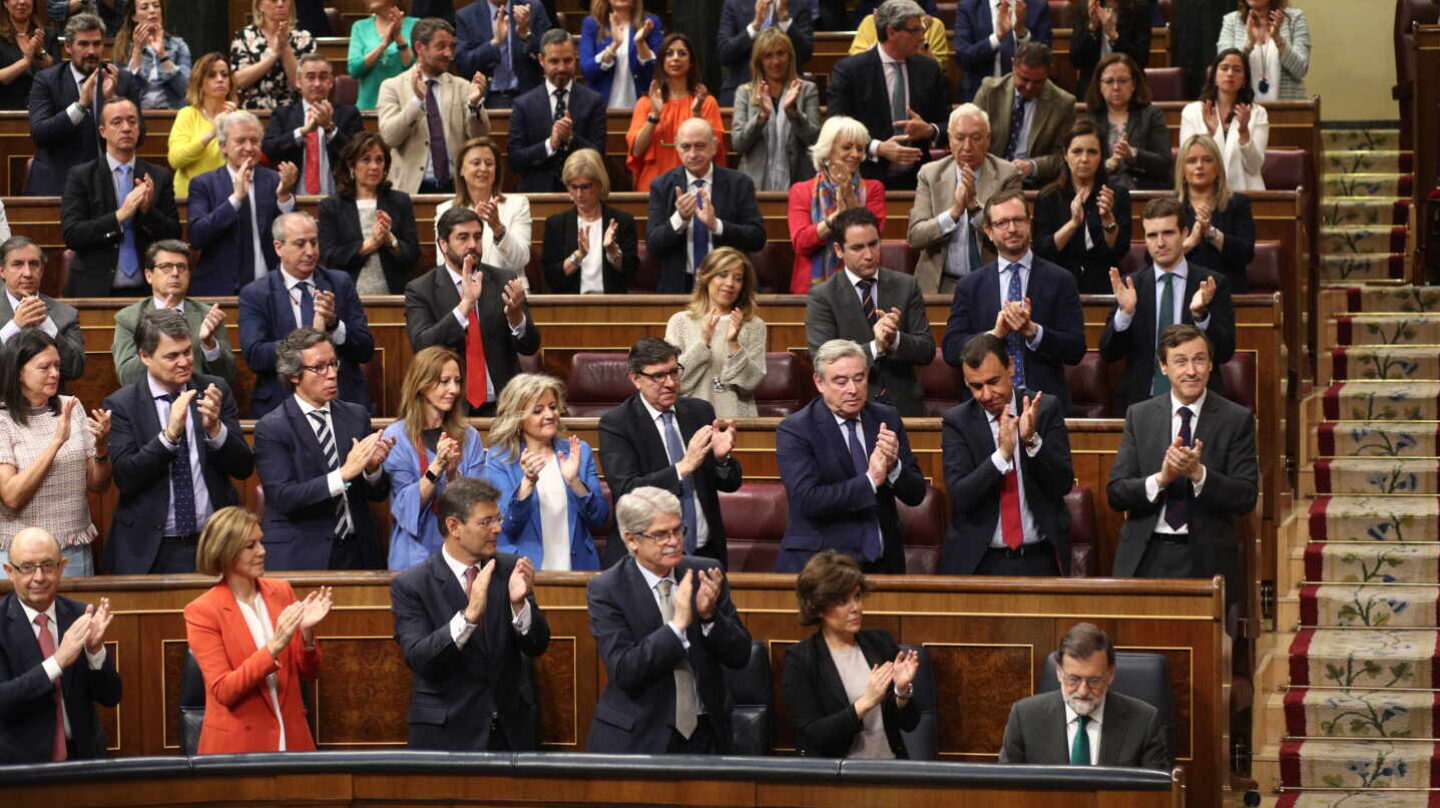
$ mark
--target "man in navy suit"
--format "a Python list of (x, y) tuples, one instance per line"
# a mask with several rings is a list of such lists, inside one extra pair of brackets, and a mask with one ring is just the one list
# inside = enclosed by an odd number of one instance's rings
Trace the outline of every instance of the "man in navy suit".
[(946, 482), (953, 511), (940, 566), (941, 573), (965, 575), (1048, 576), (1070, 573), (1069, 517), (1063, 500), (1072, 485), (1073, 475), (1068, 435), (1058, 402), (1052, 397), (1013, 388), (1011, 358), (1003, 340), (983, 332), (967, 341), (960, 356), (965, 383), (973, 398), (947, 411), (942, 421), (942, 445)]
[(618, 754), (724, 754), (731, 748), (730, 701), (721, 667), (741, 669), (748, 661), (751, 639), (731, 602), (724, 574), (716, 561), (684, 554), (686, 535), (680, 501), (667, 490), (643, 485), (618, 499), (615, 519), (630, 555), (621, 562), (589, 580), (587, 587), (589, 622), (608, 676), (606, 686), (596, 706), (586, 747), (588, 752)]
[(490, 80), (485, 102), (486, 108), (510, 108), (518, 96), (541, 84), (542, 74), (537, 61), (541, 51), (541, 38), (552, 25), (545, 7), (539, 0), (479, 0), (459, 10), (456, 15), (457, 67), (462, 77), (481, 72)]
[[(913, 190), (927, 149), (946, 144), (950, 93), (940, 66), (928, 55), (920, 52), (925, 42), (925, 12), (911, 0), (889, 0), (875, 11), (876, 47), (841, 60), (833, 67), (827, 87), (827, 104), (830, 115), (847, 115), (864, 123), (872, 138), (861, 170), (864, 178), (880, 180), (891, 190)], [(905, 79), (897, 83), (896, 75)]]
[(484, 479), (460, 477), (447, 484), (437, 499), (436, 516), (444, 541), (440, 551), (391, 579), (391, 595), (395, 638), (413, 675), (408, 719), (410, 748), (452, 751), (530, 751), (538, 748), (538, 701), (531, 659), (544, 654), (551, 632), (533, 594), (534, 563), (522, 556), (496, 552), (503, 517), (499, 509), (500, 493)]
[(109, 446), (119, 500), (105, 547), (105, 569), (112, 574), (177, 573), (195, 571), (195, 549), (200, 531), (213, 511), (240, 502), (232, 480), (246, 480), (253, 472), (253, 456), (240, 426), (233, 392), (221, 378), (196, 374), (191, 328), (185, 316), (171, 309), (149, 310), (140, 317), (136, 329), (137, 354), (147, 370), (143, 377), (107, 396), (102, 407), (113, 414)]
[(814, 355), (814, 382), (821, 395), (780, 423), (776, 437), (776, 456), (789, 503), (788, 520), (775, 571), (797, 574), (815, 553), (831, 548), (857, 559), (867, 573), (902, 574), (906, 571), (903, 531), (895, 500), (917, 507), (926, 496), (927, 484), (910, 449), (906, 432), (896, 408), (868, 399), (869, 369), (865, 351), (852, 340), (836, 339), (821, 345)]
[(365, 407), (338, 399), (337, 369), (340, 364), (329, 336), (323, 331), (301, 326), (284, 339), (276, 350), (276, 371), (294, 393), (257, 422), (254, 431), (255, 460), (265, 493), (264, 529), (268, 568), (276, 570), (335, 570), (384, 569), (385, 565), (375, 524), (367, 503), (387, 500), (391, 484), (382, 465), (393, 443), (371, 427), (370, 416)]
[(811, 3), (795, 0), (784, 3), (762, 2), (755, 0), (726, 0), (720, 19), (717, 59), (726, 69), (718, 100), (721, 107), (732, 107), (736, 88), (751, 79), (750, 65), (754, 41), (760, 31), (775, 26), (788, 35), (795, 51), (795, 70), (801, 72), (813, 53), (816, 8)]
[(354, 105), (334, 104), (329, 100), (334, 84), (333, 70), (327, 57), (316, 51), (299, 58), (297, 87), (301, 90), (301, 100), (282, 106), (273, 112), (266, 127), (262, 143), (262, 151), (272, 166), (289, 162), (301, 168), (296, 191), (301, 194), (328, 196), (334, 192), (333, 167), (338, 164), (340, 154), (352, 136), (364, 130), (364, 125), (358, 109)]
[(956, 10), (954, 45), (955, 57), (963, 72), (958, 101), (964, 103), (972, 100), (984, 77), (1001, 77), (1010, 72), (1016, 51), (1022, 44), (1033, 41), (1050, 44), (1052, 40), (1049, 3), (1040, 0), (961, 0)]
[(558, 28), (546, 32), (542, 40), (540, 63), (545, 75), (545, 82), (517, 98), (511, 114), (508, 144), (510, 166), (519, 175), (519, 190), (525, 193), (566, 191), (560, 174), (566, 158), (577, 149), (588, 148), (605, 153), (606, 100), (593, 90), (574, 82), (577, 68), (576, 49), (568, 33)]
[(216, 139), (227, 164), (193, 178), (188, 191), (188, 228), (191, 246), (202, 252), (192, 275), (191, 294), (198, 296), (232, 296), (247, 284), (273, 270), (278, 261), (270, 235), (272, 224), (280, 214), (294, 211), (296, 202), (292, 192), (300, 175), (294, 163), (281, 163), (279, 172), (258, 164), (261, 159), (262, 129), (258, 119), (251, 112), (239, 111), (221, 115), (215, 123)]
[(1062, 365), (1077, 365), (1086, 353), (1083, 310), (1073, 275), (1067, 270), (1035, 256), (1031, 250), (1031, 221), (1029, 207), (1021, 191), (1009, 191), (992, 196), (984, 208), (984, 230), (996, 247), (998, 259), (963, 277), (956, 285), (942, 346), (945, 361), (952, 366), (961, 367), (960, 351), (971, 336), (986, 331), (1005, 341), (1011, 356), (1015, 387), (1056, 396), (1063, 414), (1070, 412), (1070, 397)]
[(94, 704), (115, 707), (121, 699), (121, 679), (103, 641), (113, 616), (104, 597), (97, 608), (57, 595), (66, 560), (56, 539), (41, 528), (25, 528), (12, 538), (5, 567), (14, 589), (0, 601), (0, 764), (34, 763), (105, 757), (107, 744)]
[(753, 181), (745, 173), (714, 165), (714, 158), (718, 145), (718, 137), (707, 120), (691, 117), (677, 129), (676, 146), (682, 164), (657, 177), (650, 187), (646, 241), (648, 252), (660, 262), (661, 268), (656, 291), (660, 293), (689, 293), (693, 288), (697, 269), (708, 252), (716, 247), (731, 246), (746, 252), (757, 252), (765, 247), (766, 235)]
[(28, 105), (31, 134), (36, 146), (34, 158), (26, 177), (25, 192), (26, 196), (59, 196), (63, 192), (67, 172), (77, 165), (103, 157), (103, 146), (97, 128), (98, 102), (118, 95), (130, 98), (139, 109), (141, 85), (128, 71), (102, 61), (104, 23), (91, 13), (70, 17), (65, 26), (66, 51), (70, 59), (35, 74)]
[[(1161, 370), (1157, 352), (1159, 334), (1171, 324), (1191, 324), (1205, 333), (1213, 349), (1212, 359), (1217, 367), (1232, 358), (1235, 348), (1235, 312), (1227, 278), (1211, 269), (1187, 264), (1184, 245), (1190, 229), (1183, 226), (1182, 209), (1175, 199), (1165, 198), (1148, 201), (1141, 215), (1148, 251), (1154, 265), (1121, 279), (1117, 269), (1111, 269), (1111, 282), (1117, 305), (1109, 316), (1098, 347), (1106, 362), (1127, 361), (1127, 367), (1117, 395), (1115, 415), (1122, 415), (1130, 405), (1170, 391), (1169, 378)], [(1222, 373), (1209, 373), (1208, 388), (1223, 394)]]
[(315, 220), (306, 212), (283, 214), (273, 224), (274, 247), (280, 258), (280, 270), (248, 284), (239, 294), (239, 324), (241, 344), (248, 366), (257, 375), (251, 394), (251, 417), (261, 418), (289, 397), (277, 373), (277, 349), (282, 340), (297, 328), (313, 328), (326, 334), (339, 357), (338, 381), (340, 398), (370, 411), (372, 405), (361, 364), (369, 362), (374, 353), (374, 341), (363, 306), (351, 278), (344, 272), (319, 267), (318, 229)]

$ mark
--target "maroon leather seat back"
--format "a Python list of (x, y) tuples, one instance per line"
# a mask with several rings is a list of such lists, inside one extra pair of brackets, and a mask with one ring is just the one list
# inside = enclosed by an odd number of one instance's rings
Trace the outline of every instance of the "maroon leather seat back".
[(754, 481), (744, 483), (738, 491), (730, 493), (721, 492), (718, 496), (725, 527), (729, 568), (730, 572), (773, 572), (788, 519), (788, 501), (783, 484), (778, 481)]
[(1077, 485), (1063, 498), (1071, 519), (1069, 531), (1072, 563), (1071, 577), (1095, 577), (1098, 573), (1098, 538), (1096, 526), (1094, 498), (1093, 493), (1088, 487)]
[(1078, 365), (1063, 367), (1072, 402), (1072, 417), (1089, 418), (1100, 418), (1111, 417), (1113, 410), (1113, 389), (1108, 378), (1108, 367), (1101, 357), (1098, 350), (1089, 350)]
[(1224, 385), (1225, 397), (1253, 411), (1255, 408), (1257, 377), (1254, 352), (1236, 350), (1231, 359), (1219, 367)]
[(897, 272), (913, 275), (915, 267), (915, 253), (905, 241), (892, 240), (881, 242), (881, 266)]
[(566, 381), (567, 393), (567, 414), (572, 417), (598, 417), (634, 393), (635, 389), (628, 377), (627, 354), (615, 352), (580, 352), (573, 356)]
[(785, 417), (795, 412), (812, 398), (816, 393), (812, 379), (811, 366), (808, 354), (785, 352), (766, 352), (766, 375), (754, 391), (759, 417)]
[(790, 241), (767, 241), (765, 247), (757, 253), (749, 254), (756, 270), (758, 292), (769, 294), (789, 294), (791, 276), (793, 271), (795, 256), (793, 245)]
[(654, 293), (660, 272), (659, 261), (648, 255), (645, 239), (641, 238), (637, 241), (638, 266), (630, 284), (630, 292)]
[(1145, 243), (1132, 241), (1128, 252), (1117, 267), (1121, 272), (1122, 276), (1131, 274), (1147, 267), (1147, 249)]
[(949, 410), (969, 397), (965, 391), (962, 369), (950, 366), (944, 360), (941, 350), (937, 348), (935, 357), (931, 364), (916, 366), (916, 374), (924, 393), (925, 417), (941, 417)]
[(1283, 287), (1283, 269), (1281, 265), (1281, 244), (1277, 242), (1257, 242), (1253, 259), (1247, 268), (1247, 278), (1250, 292), (1255, 293), (1277, 291), (1281, 291)]
[(1262, 168), (1262, 176), (1267, 190), (1293, 191), (1305, 186), (1311, 193), (1315, 192), (1314, 183), (1309, 181), (1309, 157), (1307, 151), (1295, 149), (1268, 149), (1265, 154), (1265, 158)]
[(1070, 0), (1049, 0), (1049, 17), (1052, 28), (1072, 28), (1074, 21), (1074, 7)]
[[(335, 75), (330, 98), (332, 104), (354, 106), (358, 98), (358, 80), (348, 75)], [(336, 36), (344, 36), (337, 32)]]
[(911, 507), (897, 501), (897, 507), (905, 535), (905, 550), (908, 574), (935, 574), (937, 569), (948, 521), (949, 506), (946, 494), (936, 486), (928, 486), (925, 498), (918, 506)]
[(1144, 71), (1153, 101), (1181, 101), (1190, 100), (1185, 97), (1183, 68), (1177, 67), (1147, 67)]

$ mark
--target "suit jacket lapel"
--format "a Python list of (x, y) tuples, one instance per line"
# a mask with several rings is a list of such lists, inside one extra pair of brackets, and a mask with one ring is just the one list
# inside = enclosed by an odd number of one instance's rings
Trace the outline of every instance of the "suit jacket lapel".
[[(638, 636), (644, 636), (660, 627), (663, 622), (658, 603), (632, 555), (622, 561), (624, 597), (629, 600), (627, 611)], [(678, 566), (675, 574), (680, 575)]]
[(10, 304), (8, 291), (0, 288), (0, 323), (4, 323), (8, 324), (14, 317), (13, 310)]
[(828, 693), (832, 702), (839, 704), (848, 704), (850, 699), (839, 674), (837, 666), (821, 632), (817, 631), (808, 641), (812, 643), (812, 651), (822, 686)]
[(1097, 760), (1098, 765), (1119, 765), (1120, 748), (1124, 740), (1123, 732), (1129, 724), (1127, 711), (1122, 703), (1112, 698), (1107, 698), (1105, 706), (1104, 719), (1101, 724), (1101, 736), (1099, 754)]
[(1207, 446), (1211, 444), (1211, 438), (1216, 426), (1215, 421), (1218, 416), (1219, 406), (1212, 391), (1205, 394), (1205, 401), (1199, 414), (1200, 418), (1192, 433), (1192, 440), (1200, 440)]
[[(847, 472), (853, 471), (853, 463), (850, 452), (848, 430), (842, 430), (835, 420), (835, 416), (824, 403), (823, 399), (817, 398), (814, 402), (814, 421), (813, 425), (814, 433), (822, 443), (828, 446), (840, 469)], [(819, 456), (817, 451), (817, 461)]]
[[(103, 209), (95, 212), (102, 216), (107, 212), (118, 210), (117, 192), (115, 186), (114, 174), (110, 171), (108, 159), (103, 156), (96, 161), (93, 171), (93, 177), (100, 193), (100, 201)], [(139, 180), (139, 160), (135, 158), (132, 162), (132, 180)]]
[[(843, 267), (833, 277), (833, 293), (836, 297), (835, 303), (842, 334), (850, 331), (852, 327), (857, 330), (864, 326), (868, 327), (857, 289), (852, 285)], [(878, 302), (878, 287), (875, 295)]]
[(1155, 297), (1156, 288), (1155, 271), (1154, 266), (1146, 266), (1136, 277), (1137, 303), (1135, 327), (1141, 328), (1142, 345), (1148, 348), (1143, 355), (1153, 355), (1156, 342), (1156, 328), (1158, 321), (1158, 309)]
[[(669, 456), (646, 406), (638, 392), (633, 395), (630, 403), (634, 432), (641, 443), (641, 458), (652, 463), (669, 464)], [(683, 433), (683, 429), (677, 422), (677, 429)], [(677, 421), (679, 421), (677, 408)]]
[(2, 618), (5, 624), (3, 636), (7, 648), (14, 650), (18, 670), (28, 670), (43, 663), (36, 633), (27, 619), (18, 597), (13, 593), (6, 598), (7, 607)]
[(1041, 758), (1060, 761), (1062, 765), (1070, 760), (1070, 749), (1068, 743), (1068, 734), (1067, 717), (1062, 695), (1059, 691), (1052, 691), (1053, 696), (1045, 702), (1045, 706), (1048, 716), (1045, 723), (1057, 730), (1050, 734), (1049, 747), (1049, 754)]
[[(328, 470), (324, 468), (325, 464), (319, 440), (310, 424), (308, 417), (301, 411), (293, 395), (286, 397), (282, 405), (289, 421), (293, 432), (298, 443), (295, 445), (304, 447), (301, 457), (315, 459), (316, 465), (323, 472)], [(338, 435), (335, 435), (338, 453), (340, 445)], [(334, 411), (332, 407), (332, 425)], [(336, 434), (333, 427), (332, 435)]]

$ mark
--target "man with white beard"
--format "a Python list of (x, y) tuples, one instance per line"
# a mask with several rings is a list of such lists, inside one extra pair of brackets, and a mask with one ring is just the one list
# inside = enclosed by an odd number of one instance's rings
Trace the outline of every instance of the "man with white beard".
[(1115, 674), (1115, 650), (1106, 633), (1090, 623), (1078, 623), (1067, 632), (1055, 654), (1056, 673), (1061, 689), (1029, 697), (1014, 704), (1005, 731), (999, 762), (1023, 764), (1133, 766), (1169, 771), (1173, 764), (1157, 709), (1141, 700), (1108, 691)]

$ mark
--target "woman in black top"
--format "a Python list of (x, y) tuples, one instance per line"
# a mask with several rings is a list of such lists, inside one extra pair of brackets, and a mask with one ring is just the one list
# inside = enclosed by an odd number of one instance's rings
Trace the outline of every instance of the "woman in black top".
[(569, 155), (562, 169), (562, 179), (574, 206), (549, 216), (544, 222), (544, 242), (541, 265), (549, 292), (559, 294), (603, 293), (608, 294), (625, 294), (639, 264), (636, 225), (632, 215), (603, 203), (609, 192), (608, 172), (598, 151), (581, 148)]
[(1168, 189), (1173, 187), (1173, 164), (1170, 135), (1161, 109), (1153, 104), (1144, 71), (1125, 53), (1109, 55), (1099, 62), (1096, 72), (1097, 78), (1085, 95), (1088, 115), (1105, 135), (1106, 172), (1112, 185), (1129, 189)]
[(0, 110), (26, 110), (34, 75), (39, 70), (52, 66), (61, 53), (59, 40), (53, 33), (43, 12), (37, 5), (44, 0), (0, 0)]
[(1040, 257), (1069, 269), (1075, 275), (1080, 294), (1106, 294), (1111, 292), (1108, 270), (1118, 265), (1129, 251), (1131, 220), (1129, 191), (1108, 185), (1102, 160), (1103, 142), (1099, 128), (1090, 119), (1080, 118), (1064, 138), (1062, 153), (1064, 157), (1059, 176), (1041, 191), (1036, 201), (1034, 215), (1035, 251)]
[(1127, 54), (1142, 68), (1148, 64), (1151, 33), (1150, 15), (1144, 0), (1076, 0), (1074, 31), (1072, 36), (1070, 59), (1078, 74), (1075, 96), (1079, 99), (1084, 97), (1097, 63), (1107, 56), (1117, 53)]
[(319, 208), (319, 233), (322, 265), (345, 271), (356, 281), (357, 293), (364, 295), (403, 293), (405, 283), (420, 257), (415, 217), (410, 197), (391, 188), (387, 177), (391, 162), (390, 150), (378, 133), (360, 132), (347, 143), (335, 168), (335, 193), (322, 201)]
[(1184, 226), (1190, 229), (1184, 245), (1187, 262), (1222, 273), (1229, 279), (1231, 294), (1248, 292), (1247, 269), (1255, 254), (1256, 230), (1250, 200), (1244, 195), (1229, 189), (1219, 147), (1209, 135), (1192, 135), (1182, 146), (1176, 172), (1177, 195), (1184, 208)]

